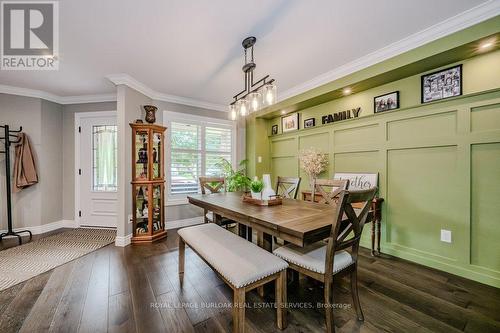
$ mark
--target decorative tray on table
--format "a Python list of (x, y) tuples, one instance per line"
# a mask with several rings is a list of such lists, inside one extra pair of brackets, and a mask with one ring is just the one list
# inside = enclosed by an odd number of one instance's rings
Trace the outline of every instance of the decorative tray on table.
[(269, 206), (280, 205), (282, 204), (282, 200), (281, 196), (275, 195), (277, 196), (273, 196), (270, 200), (266, 200), (256, 199), (252, 198), (250, 194), (243, 194), (242, 199), (243, 202), (246, 202), (254, 205), (263, 206)]

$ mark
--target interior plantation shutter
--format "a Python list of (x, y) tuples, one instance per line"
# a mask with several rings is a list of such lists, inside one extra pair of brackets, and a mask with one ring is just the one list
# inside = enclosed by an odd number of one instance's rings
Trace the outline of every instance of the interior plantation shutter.
[(223, 158), (231, 162), (232, 134), (231, 128), (212, 126), (207, 126), (205, 129), (205, 174), (208, 176), (222, 176), (222, 171), (219, 165), (222, 157)]
[(170, 161), (170, 184), (168, 184), (171, 196), (183, 196), (199, 192), (198, 178), (201, 176), (222, 176), (223, 172), (220, 166), (221, 158), (232, 161), (232, 148), (233, 134), (232, 127), (228, 126), (211, 123), (191, 123), (179, 121), (172, 121), (170, 125), (171, 138)]
[(172, 195), (198, 193), (198, 180), (202, 171), (201, 136), (201, 126), (193, 124), (189, 124), (174, 122), (171, 123), (171, 163), (170, 170), (171, 174), (170, 193)]

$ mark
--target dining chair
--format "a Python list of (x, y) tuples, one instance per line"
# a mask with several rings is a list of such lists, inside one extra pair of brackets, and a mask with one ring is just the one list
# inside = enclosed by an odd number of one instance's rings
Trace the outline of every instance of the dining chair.
[[(199, 182), (202, 194), (208, 194), (226, 192), (227, 188), (226, 186), (226, 182), (224, 177), (199, 177)], [(214, 213), (204, 208), (204, 222), (207, 223), (211, 222), (216, 223)], [(226, 227), (230, 224), (235, 223), (234, 221), (224, 218), (220, 222), (221, 225)]]
[(349, 180), (321, 179), (313, 179), (312, 184), (311, 201), (315, 201), (317, 194), (322, 195), (318, 202), (327, 204), (332, 205), (336, 204), (339, 195), (343, 190), (347, 190), (349, 186)]
[[(357, 270), (359, 243), (363, 228), (368, 216), (372, 201), (377, 191), (377, 187), (365, 190), (353, 191), (342, 190), (338, 195), (338, 202), (335, 207), (330, 235), (325, 241), (321, 241), (302, 247), (290, 244), (278, 248), (272, 252), (288, 262), (291, 269), (324, 283), (324, 303), (327, 332), (334, 332), (333, 298), (332, 287), (334, 276), (341, 276), (350, 274), (350, 282), (352, 297), (358, 320), (362, 321), (364, 318), (359, 299), (357, 284)], [(362, 208), (353, 208), (354, 205)]]
[(278, 176), (276, 186), (276, 194), (281, 196), (283, 198), (297, 199), (298, 190), (300, 185), (301, 179), (300, 177), (284, 177)]

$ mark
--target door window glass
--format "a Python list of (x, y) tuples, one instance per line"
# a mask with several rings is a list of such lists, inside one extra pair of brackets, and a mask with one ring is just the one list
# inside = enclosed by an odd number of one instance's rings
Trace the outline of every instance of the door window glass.
[(93, 192), (117, 192), (117, 125), (99, 125), (93, 127)]

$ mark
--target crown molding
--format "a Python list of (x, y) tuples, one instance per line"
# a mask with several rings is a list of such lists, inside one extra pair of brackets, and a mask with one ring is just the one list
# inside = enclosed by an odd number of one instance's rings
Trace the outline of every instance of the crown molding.
[(56, 95), (52, 94), (39, 90), (30, 89), (6, 85), (0, 85), (0, 93), (30, 97), (43, 99), (54, 102), (59, 103), (60, 97)]
[(112, 102), (116, 101), (116, 94), (99, 94), (91, 95), (69, 96), (60, 96), (43, 91), (39, 90), (18, 87), (5, 85), (0, 85), (0, 93), (22, 96), (42, 99), (56, 103), (64, 105), (69, 104), (92, 103), (101, 102)]
[(179, 96), (162, 93), (156, 91), (152, 89), (143, 83), (137, 80), (129, 75), (125, 73), (121, 73), (117, 74), (111, 74), (106, 76), (110, 81), (116, 85), (125, 85), (133, 89), (154, 100), (156, 100), (186, 105), (201, 108), (225, 112), (227, 112), (227, 106)]
[(279, 101), (282, 101), (356, 72), (431, 42), (474, 25), (491, 18), (500, 15), (500, 1), (496, 0), (489, 0), (489, 1), (465, 11), (445, 20), (380, 49), (334, 69), (289, 89), (279, 95)]
[[(341, 78), (406, 52), (426, 44), (494, 17), (500, 15), (500, 0), (490, 0), (482, 4), (454, 16), (423, 30), (380, 49), (295, 86), (279, 94), (279, 102)], [(154, 90), (127, 74), (126, 73), (108, 75), (107, 78), (116, 85), (125, 85), (144, 94), (151, 99), (213, 110), (227, 112), (227, 106), (158, 92)], [(116, 93), (73, 96), (59, 96), (45, 91), (4, 85), (0, 85), (0, 93), (10, 94), (43, 99), (60, 104), (71, 104), (105, 102), (116, 102)]]
[(108, 94), (102, 94), (88, 95), (72, 96), (68, 96), (60, 97), (60, 104), (81, 104), (86, 103), (109, 102), (116, 102), (117, 98), (117, 97), (116, 93), (112, 93)]

